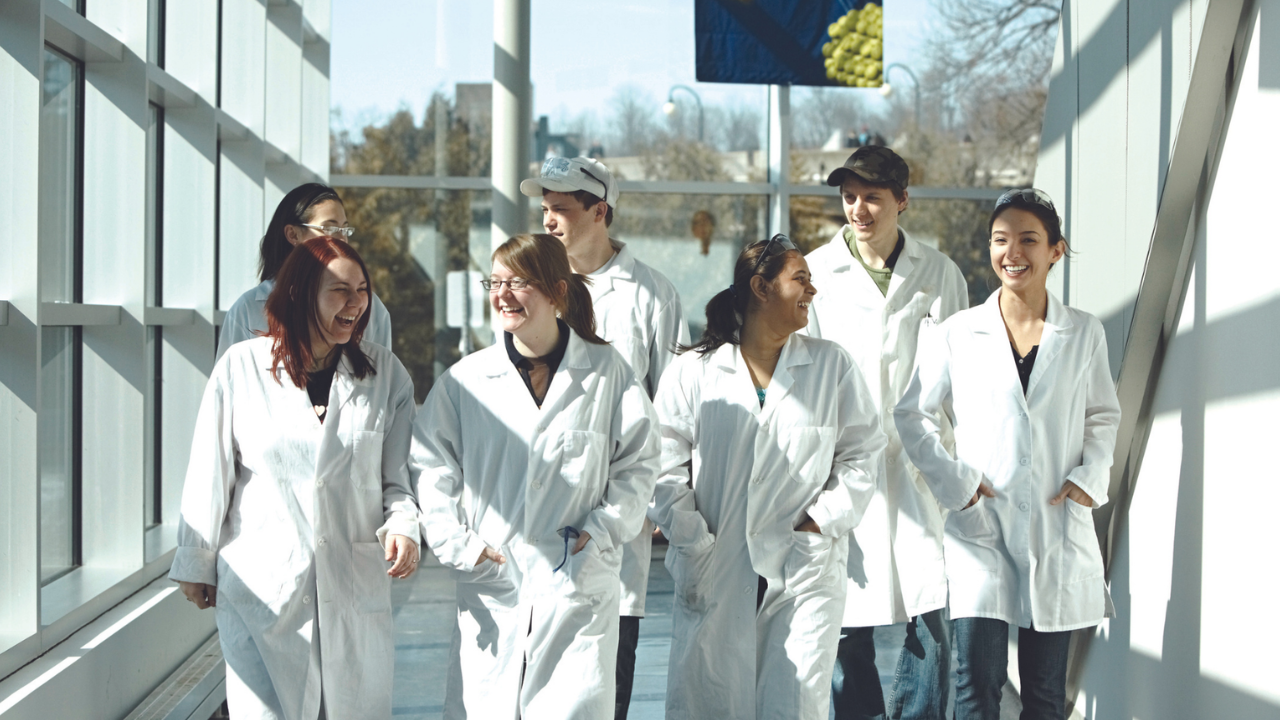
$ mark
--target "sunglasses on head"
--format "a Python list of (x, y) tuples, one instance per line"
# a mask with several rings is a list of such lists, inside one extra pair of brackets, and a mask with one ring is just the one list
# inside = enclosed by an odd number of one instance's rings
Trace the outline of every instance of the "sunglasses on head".
[(761, 267), (766, 260), (779, 254), (792, 250), (799, 251), (799, 248), (785, 234), (777, 233), (765, 242), (764, 248), (758, 258), (751, 275), (758, 273)]
[(1004, 193), (996, 200), (994, 210), (998, 210), (1005, 206), (1019, 203), (1037, 205), (1042, 207), (1056, 214), (1056, 209), (1050, 197), (1041, 190), (1034, 188), (1013, 189)]

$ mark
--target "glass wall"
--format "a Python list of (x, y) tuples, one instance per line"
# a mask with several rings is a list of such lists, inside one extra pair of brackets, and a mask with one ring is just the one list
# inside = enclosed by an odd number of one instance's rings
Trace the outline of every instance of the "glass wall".
[(56, 50), (47, 47), (44, 52), (44, 76), (40, 117), (40, 141), (39, 150), (40, 172), (39, 230), (41, 241), (41, 296), (44, 301), (76, 302), (79, 298), (80, 210), (80, 195), (82, 164), (80, 153), (82, 138), (81, 125), (83, 98), (82, 65)]

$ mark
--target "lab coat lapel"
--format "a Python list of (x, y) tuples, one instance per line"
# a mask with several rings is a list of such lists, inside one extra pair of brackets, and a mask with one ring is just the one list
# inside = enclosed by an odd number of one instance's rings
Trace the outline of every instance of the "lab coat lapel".
[(981, 307), (979, 320), (973, 328), (974, 335), (985, 336), (986, 340), (984, 346), (988, 348), (989, 355), (994, 363), (993, 368), (993, 376), (1006, 385), (1006, 391), (1017, 398), (1022, 407), (1026, 409), (1026, 400), (1022, 390), (1021, 383), (1014, 360), (1007, 330), (1004, 323), (999, 304), (1000, 290), (996, 290)]
[[(585, 343), (573, 329), (568, 329), (569, 341), (561, 362), (550, 382), (547, 393), (543, 400), (542, 411), (549, 413), (556, 411), (569, 395), (574, 384), (589, 381), (588, 374), (581, 371), (590, 369), (591, 365)], [(580, 392), (590, 389), (584, 387)]]
[(805, 345), (798, 340), (794, 332), (787, 340), (775, 369), (766, 393), (766, 401), (762, 413), (762, 420), (772, 415), (777, 407), (791, 391), (794, 385), (794, 378), (791, 369), (795, 367), (812, 363), (812, 359)]
[(1069, 314), (1065, 310), (1062, 304), (1053, 294), (1049, 293), (1045, 323), (1039, 348), (1028, 384), (1027, 397), (1031, 396), (1040, 381), (1048, 372), (1054, 360), (1074, 332), (1074, 326)]
[(894, 266), (888, 291), (885, 297), (886, 300), (893, 298), (901, 289), (911, 275), (914, 269), (914, 258), (919, 256), (919, 246), (902, 230), (904, 246)]
[(713, 355), (713, 362), (725, 376), (722, 380), (730, 391), (726, 393), (727, 399), (745, 408), (754, 416), (759, 416), (762, 412), (749, 371), (740, 351), (740, 346), (725, 342)]

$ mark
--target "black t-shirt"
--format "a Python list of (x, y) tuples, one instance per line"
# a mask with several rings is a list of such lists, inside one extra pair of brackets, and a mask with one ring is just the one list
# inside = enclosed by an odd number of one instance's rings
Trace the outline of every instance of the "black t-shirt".
[(328, 367), (308, 374), (307, 389), (311, 404), (315, 407), (321, 407), (325, 410), (317, 412), (318, 417), (323, 424), (327, 411), (331, 387), (337, 365), (336, 361)]
[(1016, 348), (1011, 342), (1011, 347), (1024, 394), (1026, 395), (1028, 388), (1029, 379), (1033, 369), (1039, 346), (1035, 345), (1025, 356), (1019, 356)]
[(528, 358), (520, 354), (514, 345), (514, 339), (512, 333), (504, 332), (504, 341), (509, 359), (517, 369), (536, 404), (540, 408), (559, 365), (562, 361), (568, 345), (570, 329), (563, 320), (557, 319), (559, 339), (554, 349), (546, 355), (538, 358)]

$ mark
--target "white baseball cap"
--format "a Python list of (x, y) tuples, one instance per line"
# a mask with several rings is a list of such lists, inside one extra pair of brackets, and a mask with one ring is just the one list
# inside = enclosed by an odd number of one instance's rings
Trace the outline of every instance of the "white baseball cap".
[(520, 185), (520, 189), (523, 194), (530, 197), (541, 197), (544, 189), (556, 192), (574, 192), (582, 190), (601, 198), (612, 208), (616, 208), (619, 192), (617, 184), (608, 169), (600, 162), (591, 158), (583, 157), (570, 158), (554, 157), (548, 159), (543, 163), (539, 177), (523, 180)]

